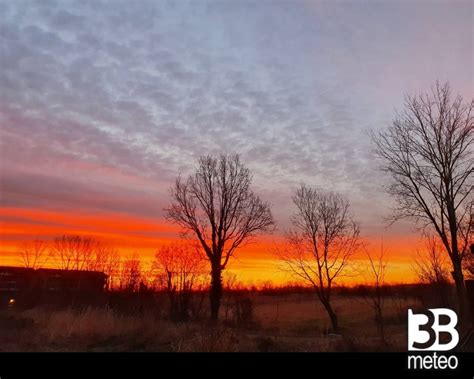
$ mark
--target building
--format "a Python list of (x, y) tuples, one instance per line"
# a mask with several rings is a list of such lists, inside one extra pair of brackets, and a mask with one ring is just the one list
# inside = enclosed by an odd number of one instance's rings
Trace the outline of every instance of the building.
[(30, 306), (46, 303), (92, 303), (100, 297), (107, 287), (107, 275), (101, 272), (88, 271), (50, 269), (38, 269), (4, 266), (0, 266), (0, 304), (3, 306), (15, 306), (19, 305)]

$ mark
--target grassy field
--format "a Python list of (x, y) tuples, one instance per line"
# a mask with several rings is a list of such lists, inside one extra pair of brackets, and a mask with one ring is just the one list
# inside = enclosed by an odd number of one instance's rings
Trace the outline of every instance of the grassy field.
[(393, 351), (406, 351), (406, 316), (408, 308), (420, 306), (415, 299), (393, 297), (386, 300), (385, 317), (387, 344), (381, 343), (370, 305), (362, 297), (338, 295), (334, 299), (334, 307), (340, 318), (341, 333), (336, 335), (329, 333), (329, 321), (324, 310), (312, 293), (268, 295), (257, 293), (247, 295), (252, 308), (245, 320), (236, 320), (233, 297), (226, 298), (221, 310), (221, 321), (214, 327), (205, 318), (183, 322), (170, 322), (163, 313), (145, 311), (138, 314), (126, 314), (109, 308), (57, 309), (40, 307), (27, 310), (8, 309), (0, 312), (0, 351), (171, 351), (175, 352), (196, 351)]

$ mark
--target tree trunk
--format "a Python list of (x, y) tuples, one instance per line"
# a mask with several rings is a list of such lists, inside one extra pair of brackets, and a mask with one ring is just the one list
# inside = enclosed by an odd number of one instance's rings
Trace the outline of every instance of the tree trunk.
[(219, 312), (220, 304), (222, 293), (222, 272), (220, 264), (212, 264), (211, 278), (210, 299), (210, 304), (211, 312), (210, 319), (213, 321), (217, 321)]
[(469, 310), (467, 306), (467, 295), (464, 282), (464, 276), (462, 270), (462, 265), (460, 259), (456, 258), (458, 259), (453, 259), (453, 276), (455, 283), (458, 300), (459, 304), (459, 308), (460, 320), (463, 325), (469, 325), (469, 318), (470, 320)]
[(327, 302), (323, 302), (323, 304), (330, 318), (332, 326), (333, 332), (336, 333), (339, 331), (337, 314), (334, 311), (331, 306), (329, 301), (325, 301)]
[[(469, 308), (467, 304), (467, 293), (465, 288), (464, 277), (462, 269), (462, 260), (459, 252), (458, 237), (458, 223), (454, 206), (454, 199), (448, 199), (447, 207), (448, 207), (449, 222), (451, 241), (451, 258), (453, 266), (453, 276), (455, 283), (459, 306), (459, 314), (461, 326), (470, 325), (470, 321)], [(451, 188), (448, 185), (447, 189)]]

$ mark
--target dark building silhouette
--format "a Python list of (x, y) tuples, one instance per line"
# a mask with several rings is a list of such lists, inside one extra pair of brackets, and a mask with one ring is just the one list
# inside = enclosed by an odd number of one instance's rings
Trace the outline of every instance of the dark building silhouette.
[(107, 287), (107, 275), (101, 272), (88, 271), (50, 269), (36, 269), (4, 266), (0, 266), (0, 303), (2, 306), (33, 305), (44, 303), (84, 303), (93, 302), (98, 299)]

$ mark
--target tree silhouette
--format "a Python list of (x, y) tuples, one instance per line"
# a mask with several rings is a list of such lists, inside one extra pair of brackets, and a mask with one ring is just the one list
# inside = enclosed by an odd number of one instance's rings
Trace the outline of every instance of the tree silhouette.
[(293, 201), (297, 208), (296, 212), (293, 217), (294, 228), (287, 233), (287, 245), (277, 253), (284, 264), (283, 268), (299, 278), (309, 283), (315, 290), (319, 299), (325, 308), (330, 318), (333, 330), (338, 332), (338, 317), (331, 304), (331, 296), (334, 283), (337, 278), (345, 274), (351, 256), (357, 252), (361, 246), (358, 223), (354, 222), (349, 212), (349, 203), (341, 195), (331, 192), (327, 192), (301, 185), (293, 197)]
[(49, 249), (49, 254), (55, 264), (60, 268), (64, 270), (79, 270), (98, 271), (106, 273), (109, 277), (109, 285), (112, 285), (112, 278), (118, 270), (119, 260), (117, 252), (112, 248), (106, 244), (90, 236), (70, 235), (62, 235), (54, 239)]
[(47, 259), (47, 246), (45, 241), (39, 240), (35, 240), (33, 241), (24, 243), (21, 247), (19, 252), (22, 265), (26, 268), (31, 268), (36, 269), (40, 267), (44, 264)]
[(369, 304), (373, 308), (376, 323), (378, 327), (380, 338), (382, 343), (386, 345), (384, 312), (386, 295), (385, 287), (385, 277), (387, 269), (387, 262), (384, 255), (383, 245), (378, 256), (374, 256), (367, 252), (367, 257), (369, 261), (368, 271), (367, 271), (366, 275), (372, 285), (366, 298)]
[(449, 283), (449, 271), (447, 268), (447, 263), (444, 255), (442, 251), (442, 247), (436, 237), (428, 235), (426, 243), (426, 251), (423, 253), (418, 251), (414, 261), (414, 265), (413, 270), (422, 283), (430, 284), (436, 287), (444, 286)]
[(172, 202), (167, 210), (167, 219), (181, 226), (184, 234), (191, 233), (201, 245), (210, 263), (211, 269), (210, 303), (212, 320), (217, 320), (222, 294), (222, 272), (226, 267), (229, 260), (238, 248), (249, 241), (257, 233), (270, 230), (274, 223), (269, 204), (262, 201), (250, 188), (252, 179), (249, 169), (244, 166), (238, 155), (222, 155), (218, 157), (204, 156), (199, 159), (196, 172), (185, 180), (179, 177), (171, 191)]
[(393, 221), (403, 218), (414, 218), (423, 229), (429, 228), (438, 235), (452, 263), (454, 279), (458, 296), (461, 316), (465, 316), (468, 311), (462, 264), (472, 237), (472, 215), (473, 206), (472, 195), (474, 160), (473, 153), (474, 131), (474, 100), (465, 105), (460, 95), (452, 99), (449, 84), (436, 84), (431, 93), (423, 95), (406, 97), (404, 110), (396, 116), (392, 124), (387, 130), (372, 134), (376, 155), (380, 158), (382, 170), (390, 174), (392, 182), (387, 191), (396, 199), (397, 204)]
[(156, 252), (152, 267), (154, 275), (158, 281), (162, 282), (168, 294), (170, 303), (170, 317), (185, 320), (189, 317), (189, 313), (191, 302), (192, 292), (195, 286), (201, 279), (206, 272), (205, 267), (205, 262), (201, 253), (196, 245), (190, 243), (181, 242), (164, 245)]
[(119, 285), (120, 289), (126, 291), (131, 292), (135, 292), (139, 290), (142, 277), (142, 271), (141, 262), (137, 254), (135, 253), (129, 257), (122, 262), (119, 281)]

